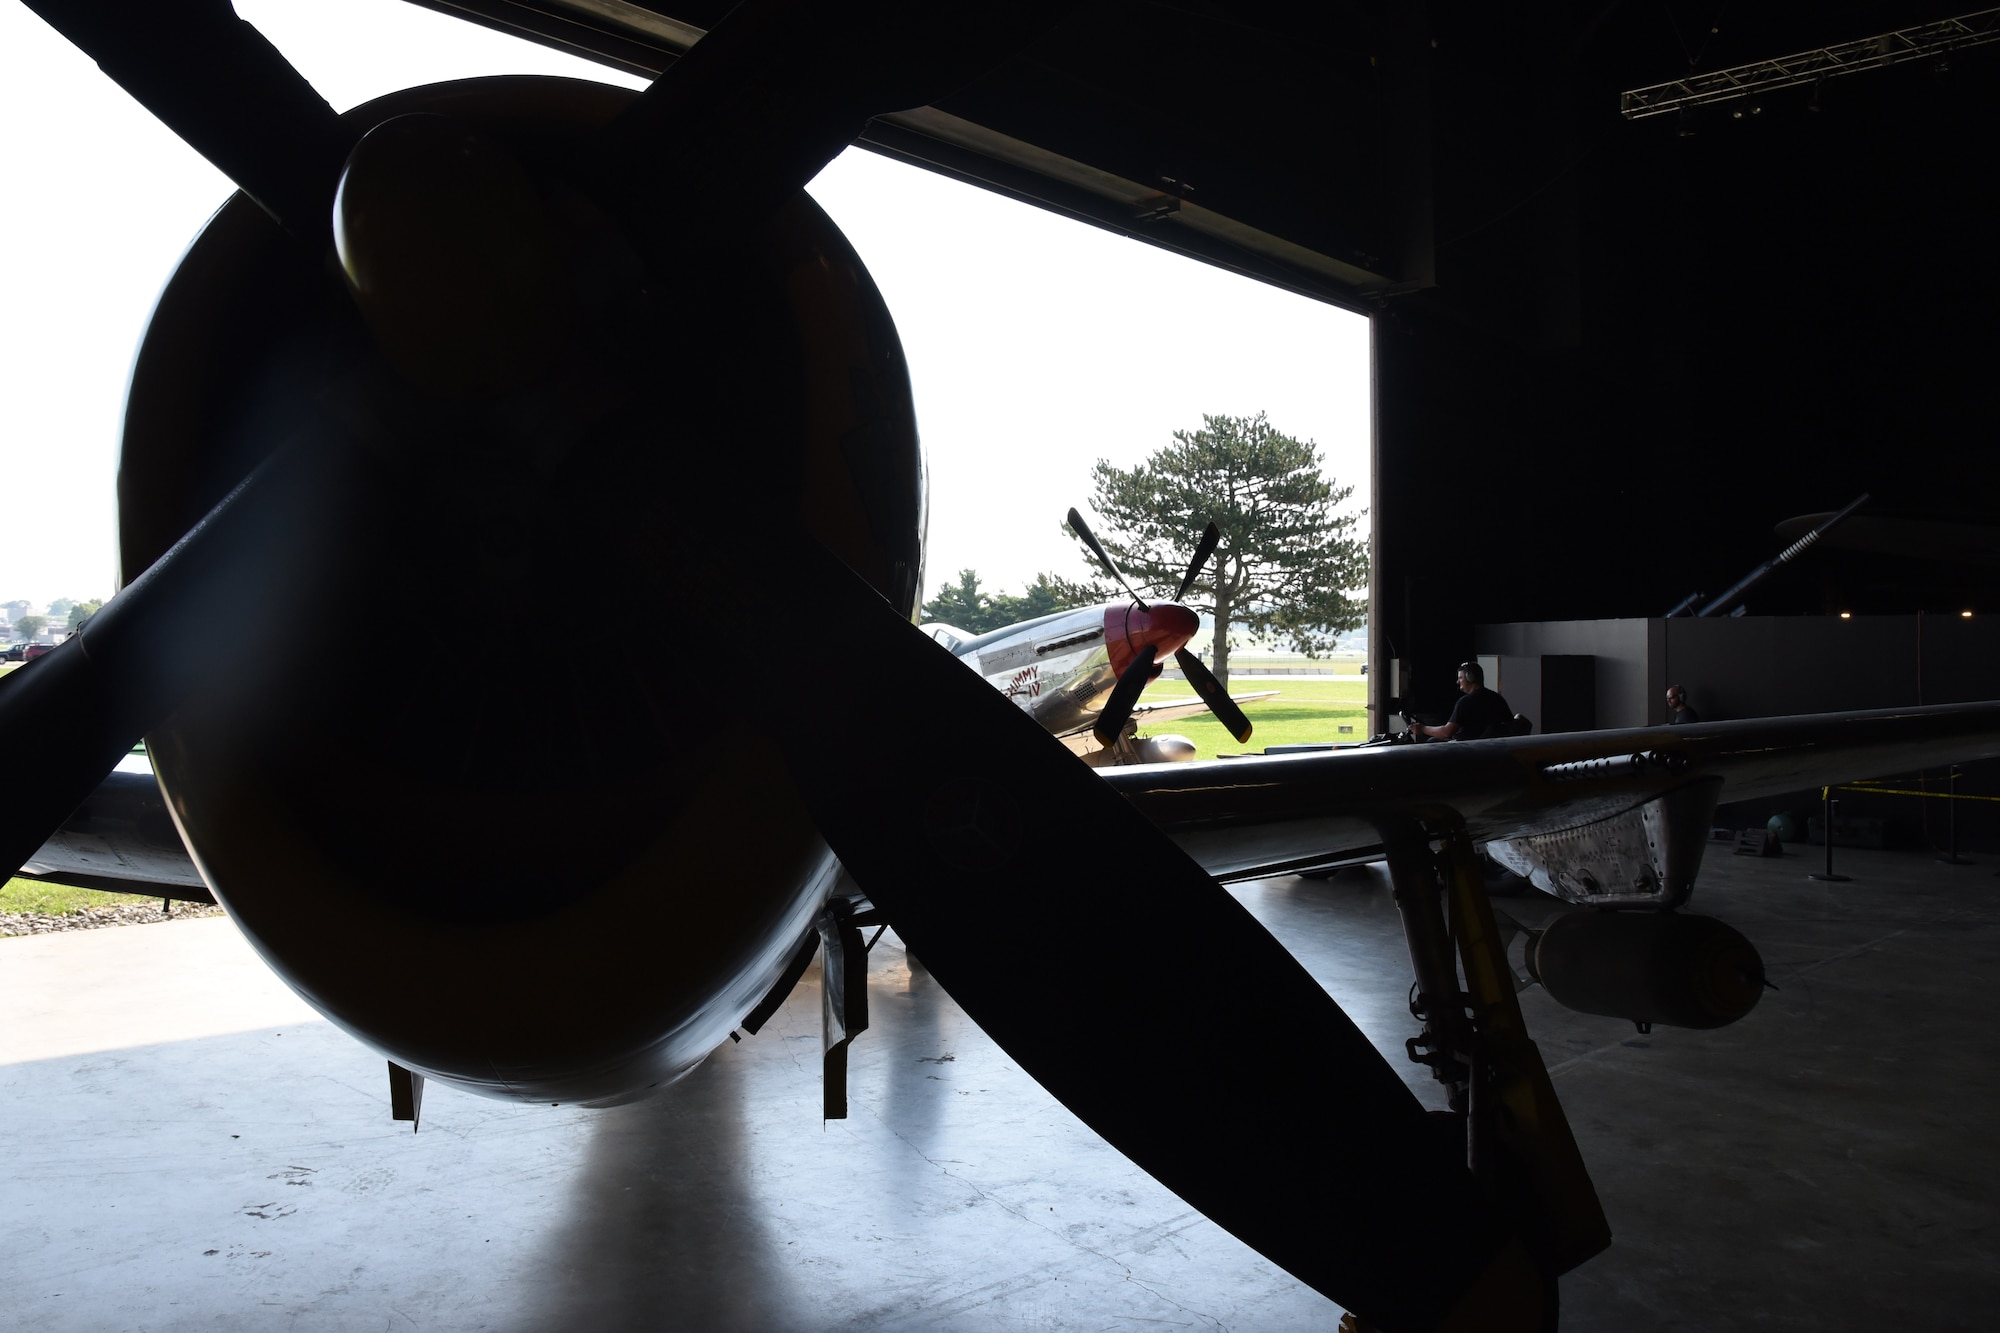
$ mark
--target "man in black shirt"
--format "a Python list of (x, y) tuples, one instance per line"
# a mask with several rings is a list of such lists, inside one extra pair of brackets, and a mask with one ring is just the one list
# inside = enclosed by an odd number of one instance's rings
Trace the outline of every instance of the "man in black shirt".
[(1671, 725), (1693, 724), (1702, 721), (1699, 713), (1688, 704), (1684, 688), (1679, 684), (1669, 686), (1666, 692), (1666, 702), (1667, 722)]
[(1458, 667), (1457, 680), (1461, 693), (1446, 723), (1434, 727), (1412, 722), (1411, 730), (1414, 736), (1441, 739), (1475, 739), (1506, 734), (1511, 726), (1512, 710), (1501, 695), (1484, 687), (1483, 668), (1476, 662), (1469, 661)]

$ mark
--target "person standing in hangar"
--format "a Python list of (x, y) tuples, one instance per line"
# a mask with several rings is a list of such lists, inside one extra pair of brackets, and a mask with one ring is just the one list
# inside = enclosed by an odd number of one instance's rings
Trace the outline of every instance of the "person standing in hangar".
[(1665, 697), (1667, 718), (1668, 725), (1682, 725), (1700, 723), (1702, 719), (1699, 713), (1688, 703), (1684, 687), (1677, 684), (1668, 686)]

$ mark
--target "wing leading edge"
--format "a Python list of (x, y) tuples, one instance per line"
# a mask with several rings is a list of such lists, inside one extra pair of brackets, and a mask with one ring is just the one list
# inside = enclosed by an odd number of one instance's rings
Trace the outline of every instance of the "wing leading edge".
[(214, 901), (183, 843), (152, 772), (114, 771), (23, 866), (20, 875), (78, 887), (204, 903)]
[(1693, 784), (1720, 781), (1720, 800), (1740, 801), (2000, 754), (2000, 701), (1790, 717), (1248, 758), (1173, 766), (1102, 770), (1103, 777), (1220, 880), (1243, 880), (1379, 853), (1383, 822), (1454, 812), (1477, 842), (1500, 842), (1560, 832), (1618, 815)]

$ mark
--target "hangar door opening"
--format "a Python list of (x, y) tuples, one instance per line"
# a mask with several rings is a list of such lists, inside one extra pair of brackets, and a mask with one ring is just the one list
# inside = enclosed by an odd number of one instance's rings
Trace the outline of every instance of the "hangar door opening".
[[(850, 148), (809, 187), (869, 266), (897, 323), (910, 368), (931, 486), (923, 617), (984, 631), (1053, 608), (1102, 575), (1064, 528), (1064, 515), (1074, 505), (1111, 545), (1119, 526), (1105, 504), (1119, 473), (1161, 469), (1200, 432), (1213, 450), (1264, 431), (1309, 445), (1331, 494), (1318, 530), (1345, 553), (1318, 565), (1304, 598), (1333, 623), (1301, 635), (1268, 620), (1289, 595), (1258, 591), (1234, 608), (1223, 660), (1235, 693), (1279, 687), (1311, 740), (1363, 738), (1372, 413), (1369, 321), (1363, 317), (869, 152)], [(1170, 596), (1210, 514), (1193, 512), (1202, 484), (1166, 488), (1152, 509), (1153, 549), (1180, 562), (1171, 577), (1132, 578), (1146, 595)], [(1266, 516), (1300, 486), (1255, 474), (1246, 462), (1231, 483), (1202, 472), (1216, 510)], [(1188, 596), (1205, 621), (1194, 645), (1214, 668), (1213, 599)], [(1152, 685), (1148, 696), (1187, 691), (1170, 677)], [(1259, 725), (1255, 745), (1277, 736), (1277, 718)]]
[[(811, 188), (860, 251), (892, 308), (911, 367), (932, 482), (925, 600), (972, 571), (988, 601), (1017, 612), (1040, 575), (1084, 583), (1096, 573), (1062, 528), (1071, 505), (1099, 522), (1094, 465), (1131, 469), (1213, 417), (1264, 419), (1272, 431), (1316, 446), (1325, 477), (1351, 494), (1333, 509), (1365, 552), (1369, 526), (1371, 408), (1368, 321), (1357, 315), (869, 153), (850, 149)], [(114, 484), (124, 383), (155, 294), (190, 238), (233, 187), (28, 10), (0, 22), (0, 91), (25, 121), (49, 104), (69, 108), (63, 124), (36, 138), (21, 174), (62, 206), (18, 209), (4, 223), (10, 251), (37, 257), (23, 273), (0, 375), (14, 436), (35, 446), (0, 451), (0, 490), (21, 500), (0, 536), (0, 563), (12, 580), (0, 593), (40, 611), (56, 599), (103, 599), (117, 586)], [(424, 81), (503, 73), (548, 73), (641, 86), (646, 80), (406, 5), (239, 0), (238, 7), (339, 110)], [(1334, 668), (1358, 676), (1367, 630), (1359, 619), (1334, 636), (1332, 663), (1232, 635), (1237, 675)], [(1192, 502), (1169, 522), (1183, 562), (1206, 518)], [(1366, 567), (1337, 593), (1366, 608)], [(1214, 663), (1210, 629), (1194, 643)], [(1237, 607), (1237, 623), (1262, 606)]]

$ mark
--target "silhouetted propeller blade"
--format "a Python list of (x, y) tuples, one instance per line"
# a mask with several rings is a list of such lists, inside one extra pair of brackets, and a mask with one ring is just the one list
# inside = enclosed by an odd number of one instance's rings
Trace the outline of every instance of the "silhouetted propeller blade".
[(639, 216), (724, 237), (768, 214), (805, 185), (877, 115), (933, 102), (1041, 36), (1049, 25), (1081, 6), (1079, 0), (1025, 0), (979, 5), (941, 5), (932, 0), (871, 0), (866, 5), (823, 0), (753, 0), (731, 10), (625, 112), (603, 139), (599, 175), (628, 217)]
[(1150, 679), (1157, 652), (1156, 646), (1148, 644), (1140, 648), (1134, 660), (1119, 678), (1093, 728), (1093, 734), (1102, 746), (1109, 747), (1115, 744), (1131, 715), (1139, 695)]
[(1247, 743), (1252, 735), (1252, 725), (1218, 680), (1195, 654), (1182, 647), (1175, 655), (1187, 681), (1239, 743)]
[(210, 161), (293, 233), (317, 247), (328, 239), (331, 202), (341, 160), (352, 142), (331, 107), (255, 28), (237, 18), (228, 0), (26, 0), (27, 4), (169, 128)]
[[(1239, 904), (1091, 771), (975, 674), (941, 653), (824, 548), (784, 533), (760, 553), (770, 573), (824, 611), (822, 649), (836, 660), (865, 661), (896, 685), (899, 707), (918, 717), (948, 717), (983, 741), (978, 764), (929, 764), (880, 750), (880, 699), (865, 691), (841, 692), (808, 730), (778, 726), (769, 733), (807, 806), (841, 860), (948, 993), (1020, 1066), (1107, 1140), (1181, 1197), (1292, 1273), (1383, 1329), (1430, 1329), (1500, 1249), (1502, 1233), (1455, 1150), (1386, 1062), (1313, 979)], [(1055, 916), (1049, 930), (1005, 928), (1006, 913), (1027, 894)], [(774, 659), (758, 663), (764, 690), (786, 689), (790, 667)]]
[(1177, 602), (1183, 601), (1219, 542), (1220, 532), (1216, 523), (1209, 522), (1191, 559), (1189, 567), (1173, 599)]
[(1070, 527), (1095, 555), (1104, 569), (1133, 599), (1142, 608), (1147, 606), (1145, 600), (1136, 592), (1086, 523), (1077, 509), (1072, 508), (1068, 511), (1067, 522)]
[(0, 680), (0, 753), (34, 756), (35, 781), (17, 784), (0, 808), (0, 879), (18, 870), (147, 732), (167, 718), (194, 688), (234, 690), (246, 701), (273, 662), (298, 638), (290, 617), (309, 616), (344, 560), (351, 527), (340, 518), (364, 455), (302, 445), (276, 452), (146, 571), (111, 599), (84, 629), (51, 652)]

